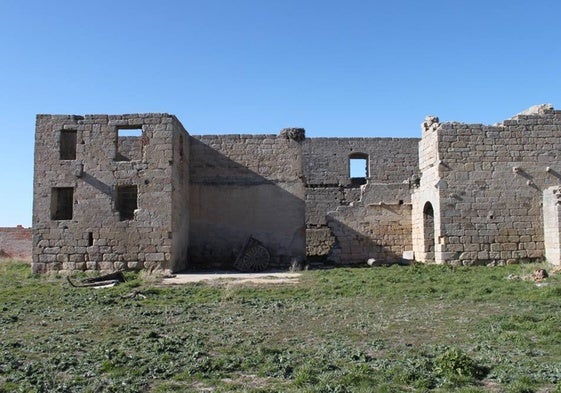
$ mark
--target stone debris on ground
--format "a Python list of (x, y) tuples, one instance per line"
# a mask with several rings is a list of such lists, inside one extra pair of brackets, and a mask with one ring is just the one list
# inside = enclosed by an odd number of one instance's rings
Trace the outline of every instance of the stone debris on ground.
[(514, 274), (510, 274), (507, 276), (507, 280), (516, 280), (533, 281), (537, 283), (542, 283), (546, 279), (552, 274), (558, 273), (561, 269), (556, 268), (551, 271), (550, 275), (545, 269), (536, 269), (533, 273), (526, 275), (521, 276)]

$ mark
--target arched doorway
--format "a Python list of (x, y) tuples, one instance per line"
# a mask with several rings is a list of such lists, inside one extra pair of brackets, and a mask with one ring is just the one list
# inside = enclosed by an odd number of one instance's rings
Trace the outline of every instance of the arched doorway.
[(426, 202), (423, 209), (423, 224), (424, 246), (424, 251), (426, 254), (426, 259), (434, 260), (435, 242), (434, 231), (435, 233), (434, 224), (434, 210), (432, 205), (430, 202)]

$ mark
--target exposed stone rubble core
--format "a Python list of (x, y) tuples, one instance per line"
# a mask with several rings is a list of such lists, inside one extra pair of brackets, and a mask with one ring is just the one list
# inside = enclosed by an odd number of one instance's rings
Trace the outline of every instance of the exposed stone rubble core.
[(286, 128), (281, 130), (279, 134), (279, 136), (294, 140), (297, 142), (301, 142), (305, 140), (305, 129), (303, 128)]
[[(174, 116), (164, 114), (98, 115), (75, 116), (38, 114), (36, 127), (32, 269), (36, 272), (141, 269), (177, 271), (189, 268), (229, 268), (250, 235), (262, 243), (269, 253), (272, 267), (288, 267), (293, 260), (330, 261), (336, 263), (364, 263), (369, 259), (393, 261), (414, 257), (417, 261), (459, 264), (500, 264), (547, 259), (561, 265), (560, 197), (561, 193), (561, 113), (548, 104), (536, 106), (496, 126), (440, 122), (436, 116), (428, 116), (422, 124), (422, 138), (306, 138), (303, 128), (286, 128), (277, 135), (224, 135), (190, 136)], [(364, 174), (351, 177), (353, 161), (363, 165)]]

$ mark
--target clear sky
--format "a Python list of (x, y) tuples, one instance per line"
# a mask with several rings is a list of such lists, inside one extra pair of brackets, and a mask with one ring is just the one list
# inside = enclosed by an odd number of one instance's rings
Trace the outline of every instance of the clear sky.
[(31, 225), (34, 121), (37, 113), (73, 114), (159, 112), (174, 113), (191, 134), (234, 133), (277, 133), (282, 127), (297, 126), (306, 128), (307, 136), (370, 136), (420, 137), (420, 123), (428, 113), (439, 116), (441, 120), (493, 124), (536, 104), (550, 103), (561, 109), (561, 0), (385, 0), (157, 0), (101, 0), (89, 1), (35, 0), (0, 0), (0, 226)]

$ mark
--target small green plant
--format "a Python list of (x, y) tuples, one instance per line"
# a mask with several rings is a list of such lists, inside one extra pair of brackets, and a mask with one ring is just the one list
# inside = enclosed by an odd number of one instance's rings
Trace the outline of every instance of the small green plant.
[(452, 382), (467, 381), (473, 382), (473, 381), (481, 379), (487, 374), (488, 369), (480, 365), (475, 361), (460, 350), (456, 348), (451, 348), (445, 347), (442, 353), (437, 356), (434, 361), (434, 370), (438, 376)]

